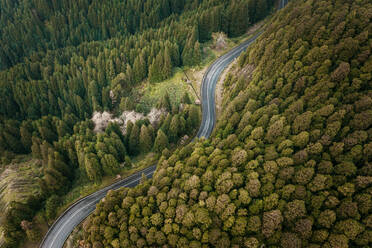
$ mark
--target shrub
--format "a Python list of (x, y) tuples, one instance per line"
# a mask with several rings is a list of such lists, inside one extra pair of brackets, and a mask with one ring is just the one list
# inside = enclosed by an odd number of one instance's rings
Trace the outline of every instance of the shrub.
[(285, 218), (289, 221), (291, 222), (298, 218), (303, 217), (305, 216), (306, 212), (305, 202), (301, 200), (295, 200), (293, 201), (288, 203), (286, 206), (284, 213)]
[(314, 114), (310, 111), (309, 111), (297, 116), (293, 122), (292, 126), (292, 130), (294, 134), (298, 134), (299, 132), (308, 130), (310, 127), (311, 122), (313, 115)]
[(263, 216), (262, 231), (263, 235), (266, 237), (270, 237), (276, 230), (280, 230), (281, 229), (281, 225), (283, 221), (283, 218), (280, 210), (273, 210), (269, 212), (264, 212)]
[(317, 220), (320, 226), (327, 228), (331, 228), (331, 227), (336, 220), (336, 213), (332, 210), (323, 210), (325, 211), (321, 212)]
[(295, 146), (300, 148), (304, 148), (308, 143), (309, 141), (309, 137), (310, 137), (308, 132), (304, 131), (298, 134), (299, 135), (294, 135), (292, 138), (292, 140)]

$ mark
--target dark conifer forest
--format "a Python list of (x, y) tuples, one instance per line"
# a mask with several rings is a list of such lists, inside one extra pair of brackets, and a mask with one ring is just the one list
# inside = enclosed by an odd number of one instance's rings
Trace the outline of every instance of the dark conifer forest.
[(371, 247), (372, 241), (372, 91), (371, 20), (372, 6), (370, 1), (307, 1), (300, 0), (290, 2), (286, 8), (274, 15), (262, 36), (240, 57), (236, 66), (231, 69), (224, 82), (223, 110), (211, 139), (192, 143), (170, 154), (164, 153), (160, 160), (154, 178), (133, 189), (124, 188), (109, 194), (84, 224), (85, 242), (86, 247), (261, 247), (325, 247), (330, 248)]
[[(21, 202), (10, 201), (0, 219), (3, 241), (1, 248), (21, 247), (25, 242), (38, 243), (42, 237), (34, 219), (41, 215), (49, 225), (57, 218), (62, 198), (76, 187), (88, 183), (99, 184), (105, 179), (133, 169), (133, 161), (153, 152), (157, 159), (157, 169), (151, 180), (143, 178), (138, 186), (111, 191), (97, 204), (97, 208), (82, 224), (83, 235), (80, 241), (84, 248), (157, 247), (248, 247), (296, 247), (327, 248), (372, 247), (372, 4), (370, 0), (291, 0), (284, 9), (276, 11), (279, 1), (265, 0), (0, 0), (0, 142), (1, 172), (18, 157), (26, 157), (40, 164), (41, 176), (36, 179), (41, 191)], [(230, 38), (241, 37), (253, 24), (265, 20), (262, 34), (232, 65), (222, 83), (222, 104), (212, 136), (191, 141), (199, 127), (202, 116), (201, 109), (186, 91), (179, 103), (175, 103), (168, 92), (158, 98), (155, 108), (163, 111), (156, 123), (146, 117), (149, 111), (143, 111), (144, 119), (127, 122), (125, 127), (112, 121), (99, 132), (92, 118), (96, 113), (109, 113), (116, 118), (126, 111), (139, 111), (134, 98), (136, 92), (145, 82), (153, 85), (160, 84), (174, 75), (175, 70), (199, 66), (207, 55), (203, 48), (212, 38), (212, 33), (223, 32)]]
[(273, 10), (274, 0), (189, 0), (111, 0), (107, 1), (89, 0), (63, 0), (59, 1), (35, 0), (0, 0), (0, 153), (2, 165), (6, 165), (19, 155), (28, 154), (42, 165), (42, 176), (37, 180), (42, 192), (22, 202), (11, 202), (1, 219), (5, 241), (1, 247), (17, 247), (26, 240), (37, 241), (41, 238), (33, 222), (34, 216), (42, 212), (48, 223), (53, 223), (60, 198), (66, 194), (77, 184), (88, 181), (99, 183), (106, 176), (114, 176), (124, 169), (130, 169), (132, 165), (131, 158), (151, 151), (158, 154), (169, 152), (186, 135), (193, 136), (198, 128), (201, 116), (200, 107), (192, 103), (187, 92), (181, 100), (182, 108), (172, 102), (168, 94), (161, 97), (155, 107), (165, 110), (159, 122), (155, 124), (146, 119), (127, 123), (125, 133), (117, 123), (110, 123), (103, 132), (94, 132), (93, 113), (106, 111), (119, 116), (121, 112), (136, 110), (132, 97), (135, 89), (145, 81), (155, 84), (170, 78), (177, 67), (192, 67), (201, 63), (203, 54), (202, 45), (209, 41), (213, 32), (224, 32), (230, 37), (242, 36), (251, 25), (261, 20)]

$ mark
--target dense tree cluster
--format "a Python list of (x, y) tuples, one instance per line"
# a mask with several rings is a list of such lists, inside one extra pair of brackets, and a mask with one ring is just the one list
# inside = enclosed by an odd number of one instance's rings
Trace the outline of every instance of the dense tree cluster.
[[(85, 42), (98, 41), (119, 37), (126, 37), (145, 30), (168, 25), (167, 19), (173, 19), (184, 12), (188, 13), (198, 9), (197, 21), (202, 28), (200, 33), (206, 37), (213, 31), (222, 30), (232, 35), (238, 35), (243, 33), (248, 24), (263, 18), (273, 4), (274, 0), (236, 0), (232, 1), (210, 0), (195, 0), (191, 1), (183, 0), (152, 0), (142, 1), (128, 0), (124, 1), (112, 0), (103, 2), (96, 0), (85, 0), (77, 1), (67, 0), (50, 2), (45, 0), (20, 0), (14, 1), (0, 0), (0, 41), (2, 45), (0, 49), (0, 70), (10, 67), (20, 62), (25, 61), (28, 56), (47, 51), (70, 46), (77, 46)], [(236, 26), (234, 18), (238, 20)]]
[[(200, 108), (192, 104), (184, 104), (182, 111), (168, 106), (176, 112), (166, 113), (156, 125), (152, 125), (147, 119), (138, 121), (136, 123), (128, 122), (125, 135), (124, 136), (118, 124), (114, 122), (110, 123), (103, 133), (97, 133), (93, 132), (94, 124), (91, 120), (77, 122), (75, 116), (66, 116), (61, 120), (56, 117), (45, 116), (41, 120), (17, 122), (13, 121), (5, 121), (1, 127), (0, 138), (0, 144), (5, 144), (2, 149), (11, 148), (13, 152), (20, 152), (31, 151), (33, 157), (41, 160), (45, 175), (40, 180), (42, 195), (36, 196), (39, 201), (47, 199), (45, 206), (45, 214), (48, 220), (52, 220), (55, 216), (55, 206), (59, 204), (55, 194), (62, 195), (67, 192), (74, 181), (89, 180), (97, 183), (105, 176), (116, 175), (123, 167), (127, 168), (131, 167), (130, 157), (151, 151), (160, 152), (171, 145), (177, 143), (183, 135), (195, 133), (200, 121)], [(18, 239), (13, 240), (13, 234), (7, 231), (5, 235), (9, 245), (14, 245)], [(14, 220), (6, 219), (7, 226), (16, 228), (23, 219), (18, 222)]]
[[(286, 9), (275, 15), (263, 36), (239, 58), (237, 71), (227, 76), (225, 83), (224, 109), (212, 138), (187, 145), (171, 154), (165, 150), (153, 178), (131, 190), (126, 188), (111, 192), (98, 205), (93, 215), (84, 224), (86, 247), (259, 247), (263, 244), (273, 247), (327, 247), (331, 248), (370, 247), (372, 243), (372, 142), (372, 92), (371, 88), (372, 70), (371, 40), (372, 27), (371, 20), (372, 6), (370, 1), (299, 1), (290, 2)], [(248, 76), (249, 68), (254, 68), (253, 73)]]
[(0, 2), (1, 10), (0, 30), (0, 41), (2, 45), (0, 52), (1, 56), (0, 65), (0, 69), (13, 65), (35, 52), (58, 49), (58, 48), (70, 46), (76, 46), (84, 42), (91, 41), (103, 40), (120, 36), (129, 36), (133, 34), (149, 28), (157, 28), (161, 23), (161, 21), (172, 15), (176, 15), (188, 10), (198, 7), (199, 1), (170, 0), (158, 1), (154, 0), (146, 1), (122, 1), (112, 0), (103, 2), (94, 0), (72, 1), (68, 0), (51, 2), (43, 0), (29, 0), (11, 1), (3, 0)]
[[(187, 94), (182, 98), (182, 106), (172, 105), (168, 95), (159, 100), (158, 107), (165, 109), (166, 113), (156, 125), (146, 120), (129, 123), (124, 134), (118, 125), (111, 123), (103, 133), (94, 133), (94, 123), (89, 120), (95, 111), (109, 111), (115, 114), (136, 108), (132, 100), (136, 87), (145, 80), (155, 83), (170, 78), (175, 67), (198, 65), (202, 58), (202, 43), (210, 40), (212, 32), (222, 31), (231, 36), (242, 35), (251, 24), (261, 19), (269, 13), (275, 1), (269, 0), (192, 0), (154, 0), (140, 1), (130, 0), (122, 1), (114, 0), (104, 1), (88, 0), (70, 1), (20, 0), (14, 1), (0, 0), (0, 155), (5, 164), (15, 154), (29, 154), (42, 161), (43, 177), (39, 179), (43, 194), (35, 197), (40, 203), (21, 213), (24, 206), (20, 203), (13, 203), (15, 209), (6, 214), (10, 218), (5, 218), (5, 247), (14, 247), (22, 241), (22, 234), (35, 241), (39, 238), (32, 216), (42, 208), (49, 223), (53, 221), (61, 196), (68, 192), (72, 185), (89, 181), (99, 182), (103, 176), (117, 174), (120, 170), (131, 166), (130, 157), (151, 151), (159, 153), (192, 135), (200, 121), (200, 108), (192, 103)], [(24, 216), (12, 220), (12, 215)]]
[[(120, 103), (120, 97), (128, 95), (133, 87), (147, 77), (152, 82), (160, 81), (169, 77), (174, 67), (199, 64), (201, 57), (200, 43), (210, 39), (211, 32), (223, 31), (233, 36), (243, 34), (249, 25), (260, 18), (251, 16), (256, 13), (256, 5), (263, 1), (266, 7), (261, 12), (265, 15), (271, 9), (272, 1), (263, 0), (255, 1), (251, 0), (227, 1), (218, 0), (188, 1), (171, 0), (157, 1), (118, 1), (114, 0), (103, 3), (99, 1), (64, 1), (56, 6), (45, 1), (25, 0), (20, 3), (3, 0), (1, 12), (8, 13), (1, 16), (0, 24), (4, 26), (0, 33), (1, 45), (0, 52), (4, 66), (9, 63), (13, 66), (0, 72), (0, 96), (3, 102), (0, 106), (0, 114), (10, 118), (24, 119), (29, 118), (35, 119), (48, 114), (61, 116), (66, 113), (73, 113), (80, 118), (87, 118), (94, 110), (111, 109)], [(12, 57), (19, 58), (27, 51), (25, 55), (34, 50), (22, 63), (10, 62)], [(62, 37), (52, 38), (49, 34), (44, 37), (40, 33), (51, 31), (59, 33)], [(22, 29), (30, 34), (25, 36), (21, 34)], [(253, 8), (251, 13), (247, 10), (250, 4)], [(111, 33), (107, 37), (100, 32)], [(33, 30), (39, 28), (40, 32)], [(236, 22), (236, 18), (242, 21)]]

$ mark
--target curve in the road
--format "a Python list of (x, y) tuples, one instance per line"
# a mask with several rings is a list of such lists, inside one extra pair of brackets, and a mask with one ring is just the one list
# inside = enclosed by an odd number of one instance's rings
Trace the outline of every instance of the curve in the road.
[(244, 42), (216, 60), (208, 69), (204, 75), (201, 88), (202, 102), (202, 122), (196, 137), (203, 137), (208, 138), (211, 134), (214, 127), (216, 121), (215, 110), (215, 91), (216, 85), (221, 74), (225, 68), (247, 48), (250, 44), (254, 42), (261, 33), (261, 32)]
[[(45, 236), (40, 246), (42, 248), (62, 248), (66, 240), (75, 227), (81, 223), (89, 214), (93, 212), (97, 203), (106, 195), (109, 190), (114, 190), (123, 187), (135, 187), (139, 182), (143, 173), (149, 178), (152, 176), (156, 169), (156, 164), (132, 175), (120, 181), (98, 191), (81, 199), (69, 207), (54, 223)], [(256, 40), (260, 33), (252, 38), (244, 42), (216, 60), (208, 69), (203, 78), (201, 91), (202, 93), (202, 122), (197, 135), (198, 138), (204, 137), (208, 138), (211, 134), (215, 124), (216, 119), (215, 114), (215, 88), (219, 78), (224, 69), (247, 48), (250, 44)]]
[[(153, 165), (126, 178), (102, 189), (77, 201), (68, 208), (54, 223), (48, 231), (41, 243), (39, 248), (62, 248), (66, 240), (73, 230), (79, 224), (94, 211), (96, 204), (103, 198), (104, 198), (108, 191), (117, 189), (121, 187), (133, 187), (139, 184), (142, 174), (145, 174), (146, 178), (151, 178), (156, 169), (156, 165)], [(204, 75), (201, 88), (202, 100), (202, 122), (197, 135), (198, 138), (204, 137), (209, 138), (216, 122), (215, 111), (215, 89), (219, 78), (224, 69), (247, 48), (250, 44), (254, 42), (261, 33), (258, 34), (244, 42), (219, 58), (210, 66)], [(286, 4), (288, 0), (280, 0), (279, 9), (283, 8)]]

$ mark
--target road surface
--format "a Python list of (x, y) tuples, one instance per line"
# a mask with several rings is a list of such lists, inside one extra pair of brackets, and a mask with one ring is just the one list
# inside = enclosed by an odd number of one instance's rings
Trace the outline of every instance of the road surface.
[[(152, 176), (156, 169), (156, 165), (154, 165), (145, 169), (109, 186), (83, 198), (72, 205), (58, 218), (48, 231), (43, 240), (40, 246), (42, 248), (62, 248), (66, 240), (75, 227), (81, 223), (89, 214), (93, 212), (97, 203), (106, 195), (109, 190), (114, 190), (123, 187), (133, 187), (139, 184), (143, 172), (149, 179)], [(203, 78), (202, 85), (202, 122), (196, 137), (203, 137), (208, 138), (212, 131), (216, 121), (215, 112), (215, 92), (216, 84), (222, 72), (233, 60), (239, 56), (241, 52), (247, 48), (250, 44), (256, 40), (259, 35), (259, 33), (252, 38), (244, 42), (240, 45), (219, 58), (209, 67)]]
[(215, 91), (216, 85), (220, 76), (224, 69), (246, 49), (250, 44), (254, 42), (261, 33), (261, 32), (250, 39), (244, 42), (227, 53), (219, 58), (209, 67), (204, 75), (202, 83), (201, 91), (202, 105), (202, 122), (196, 137), (203, 137), (208, 138), (211, 134), (214, 127), (216, 121), (215, 106)]
[[(89, 214), (93, 212), (97, 203), (106, 195), (109, 190), (114, 190), (123, 187), (133, 187), (139, 184), (143, 172), (147, 176), (145, 177), (151, 178), (156, 169), (156, 164), (132, 175), (122, 180), (104, 188), (96, 192), (81, 199), (69, 207), (55, 222), (48, 231), (41, 243), (39, 248), (62, 248), (66, 240), (75, 227), (81, 223)], [(261, 33), (259, 33), (230, 51), (216, 60), (207, 70), (203, 78), (201, 91), (202, 95), (202, 122), (197, 135), (198, 138), (204, 137), (209, 138), (214, 127), (216, 119), (215, 112), (215, 91), (216, 85), (221, 74), (226, 67), (245, 50), (248, 46), (254, 42)], [(288, 0), (280, 0), (279, 9), (283, 8), (286, 4)]]

